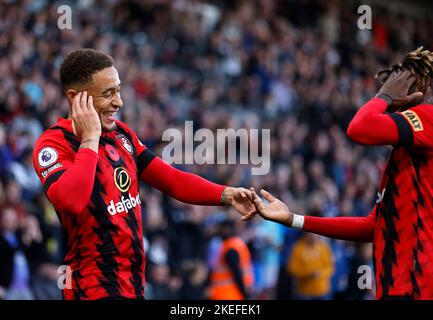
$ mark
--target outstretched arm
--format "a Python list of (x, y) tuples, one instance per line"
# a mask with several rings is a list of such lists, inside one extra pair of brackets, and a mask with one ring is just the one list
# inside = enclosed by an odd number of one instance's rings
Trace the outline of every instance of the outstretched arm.
[(375, 216), (375, 206), (368, 216), (364, 217), (321, 217), (305, 216), (303, 230), (306, 231), (326, 236), (331, 238), (345, 240), (360, 242), (373, 242), (373, 236)]
[[(261, 190), (261, 193), (270, 204), (265, 204), (255, 192), (252, 187), (251, 190), (257, 211), (264, 219), (276, 222), (290, 227), (294, 227), (302, 230), (326, 236), (331, 238), (345, 240), (363, 242), (372, 242), (373, 238), (373, 234), (375, 217), (375, 207), (367, 217), (337, 217), (329, 218), (308, 216), (304, 216), (293, 214), (283, 202), (273, 196), (265, 190)], [(252, 218), (252, 215), (243, 218), (244, 221)]]
[(158, 157), (154, 157), (141, 175), (141, 179), (152, 186), (180, 201), (192, 204), (205, 205), (232, 205), (240, 214), (245, 215), (255, 212), (255, 207), (251, 200), (252, 196), (250, 190), (243, 188), (237, 188), (229, 187), (213, 183), (197, 175), (181, 171), (168, 164)]

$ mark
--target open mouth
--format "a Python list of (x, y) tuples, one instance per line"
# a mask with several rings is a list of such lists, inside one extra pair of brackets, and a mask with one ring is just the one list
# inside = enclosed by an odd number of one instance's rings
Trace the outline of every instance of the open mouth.
[(115, 119), (116, 111), (107, 112), (109, 111), (105, 112), (102, 113), (104, 119), (108, 120), (109, 121), (115, 121)]

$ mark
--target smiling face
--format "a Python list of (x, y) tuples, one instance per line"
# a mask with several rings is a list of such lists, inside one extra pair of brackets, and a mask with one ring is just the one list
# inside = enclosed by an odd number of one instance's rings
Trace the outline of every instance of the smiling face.
[(114, 120), (117, 111), (124, 105), (120, 95), (121, 84), (118, 73), (114, 66), (97, 71), (92, 77), (92, 80), (87, 89), (89, 95), (93, 96), (93, 101), (94, 107), (99, 116), (103, 130), (109, 131), (113, 131), (116, 127)]
[[(116, 127), (114, 120), (116, 112), (122, 107), (123, 103), (120, 96), (120, 82), (119, 75), (115, 67), (113, 58), (103, 52), (88, 48), (84, 48), (73, 51), (66, 56), (60, 68), (60, 81), (63, 89), (66, 94), (69, 104), (72, 107), (75, 96), (80, 92), (87, 91), (87, 96), (92, 96), (94, 107), (99, 116), (103, 131), (113, 131)], [(70, 110), (69, 119), (73, 118)]]
[(91, 80), (84, 84), (78, 84), (68, 90), (67, 94), (70, 105), (72, 105), (75, 95), (83, 91), (87, 91), (88, 95), (93, 97), (93, 105), (100, 119), (102, 130), (107, 131), (112, 131), (116, 129), (116, 125), (114, 121), (116, 118), (117, 111), (124, 105), (120, 95), (121, 84), (118, 73), (115, 67), (111, 66), (96, 72), (91, 76)]

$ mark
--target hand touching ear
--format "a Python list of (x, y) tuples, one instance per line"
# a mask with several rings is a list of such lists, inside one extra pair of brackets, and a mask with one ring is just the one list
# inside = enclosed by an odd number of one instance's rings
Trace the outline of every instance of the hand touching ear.
[(418, 104), (422, 101), (423, 97), (423, 92), (415, 92), (409, 95), (409, 90), (416, 80), (415, 76), (414, 76), (408, 71), (403, 71), (391, 74), (382, 86), (376, 96), (385, 100), (388, 102), (388, 107), (389, 111), (395, 111), (404, 106), (409, 106)]

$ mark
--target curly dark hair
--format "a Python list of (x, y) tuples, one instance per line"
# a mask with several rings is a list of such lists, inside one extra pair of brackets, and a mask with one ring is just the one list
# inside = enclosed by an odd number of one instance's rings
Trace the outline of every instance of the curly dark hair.
[(91, 79), (93, 74), (103, 69), (114, 65), (114, 61), (112, 57), (102, 52), (89, 48), (85, 48), (74, 51), (67, 55), (60, 69), (60, 79), (63, 91), (69, 89), (72, 85), (81, 84), (85, 84), (92, 80)]
[(423, 47), (419, 47), (419, 48), (406, 54), (402, 62), (395, 64), (388, 68), (380, 71), (376, 74), (376, 78), (381, 78), (381, 83), (383, 84), (393, 72), (396, 72), (408, 70), (412, 75), (416, 77), (416, 81), (410, 91), (415, 91), (415, 87), (417, 91), (425, 92), (432, 83), (433, 77), (433, 52), (427, 50), (423, 50)]

